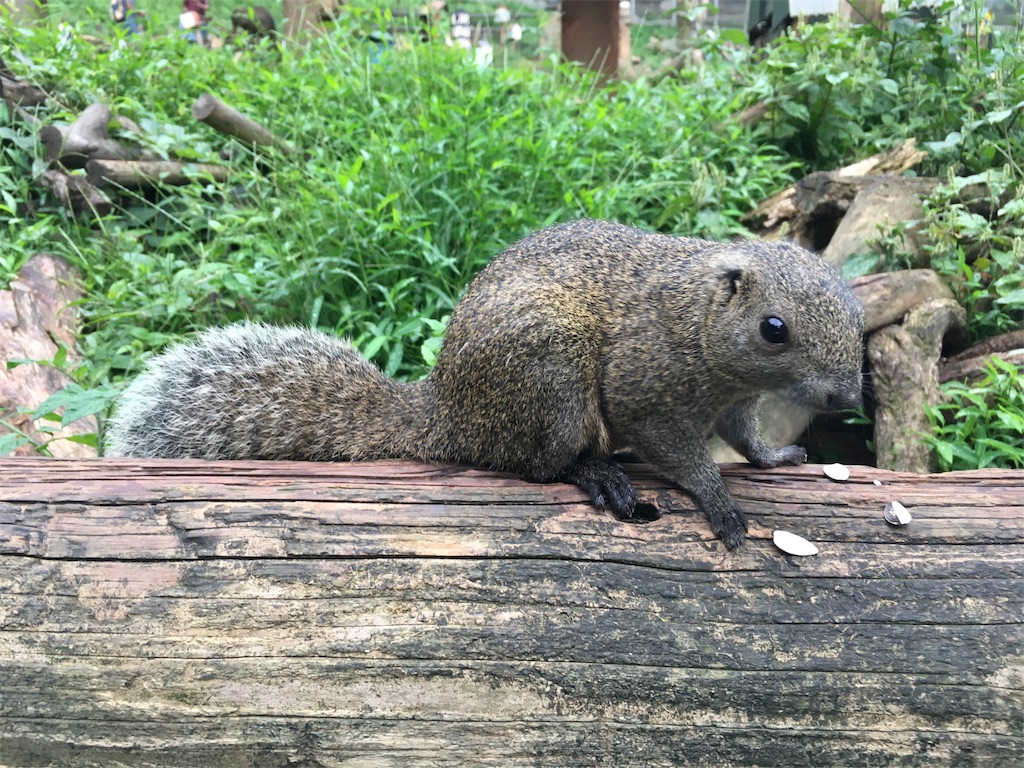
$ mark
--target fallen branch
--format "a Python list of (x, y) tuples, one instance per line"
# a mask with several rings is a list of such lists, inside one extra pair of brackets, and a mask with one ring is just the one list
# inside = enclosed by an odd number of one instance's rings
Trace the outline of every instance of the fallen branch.
[(193, 117), (220, 132), (253, 146), (272, 146), (288, 155), (295, 150), (285, 141), (255, 121), (222, 102), (211, 94), (207, 93), (199, 97), (192, 107)]
[(953, 299), (952, 292), (934, 270), (918, 269), (868, 275), (851, 280), (850, 285), (854, 293), (865, 307), (865, 335), (891, 324), (900, 322), (909, 311), (925, 302), (937, 299)]
[(1013, 364), (1024, 367), (1024, 330), (1017, 330), (987, 339), (946, 360), (939, 370), (939, 382), (943, 383), (953, 380), (971, 380), (984, 374), (986, 364), (991, 357), (999, 357)]
[(796, 198), (799, 186), (803, 185), (809, 190), (824, 188), (823, 176), (831, 181), (845, 180), (854, 186), (838, 187), (830, 192), (834, 197), (839, 189), (845, 189), (851, 201), (854, 194), (875, 179), (863, 182), (854, 179), (859, 176), (899, 175), (917, 164), (928, 154), (916, 149), (916, 139), (910, 138), (893, 149), (830, 172), (812, 174), (805, 179), (770, 196), (755, 209), (742, 217), (743, 221), (752, 223), (760, 228), (763, 236), (769, 236), (777, 231), (783, 222), (791, 220), (810, 205), (804, 198), (798, 207)]
[(0, 74), (0, 97), (12, 104), (24, 107), (35, 107), (44, 104), (49, 97), (46, 91), (42, 88), (10, 76)]
[(223, 182), (228, 179), (229, 170), (226, 166), (168, 161), (142, 161), (90, 160), (86, 166), (87, 177), (90, 183), (96, 186), (117, 186), (127, 188), (142, 188), (153, 187), (161, 184), (179, 186), (209, 180)]

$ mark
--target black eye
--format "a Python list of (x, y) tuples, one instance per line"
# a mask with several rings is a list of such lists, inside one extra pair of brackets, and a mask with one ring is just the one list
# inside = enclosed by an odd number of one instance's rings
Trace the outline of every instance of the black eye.
[(788, 329), (784, 321), (777, 317), (771, 316), (763, 319), (760, 324), (760, 332), (763, 339), (770, 344), (786, 344), (789, 339), (789, 334)]

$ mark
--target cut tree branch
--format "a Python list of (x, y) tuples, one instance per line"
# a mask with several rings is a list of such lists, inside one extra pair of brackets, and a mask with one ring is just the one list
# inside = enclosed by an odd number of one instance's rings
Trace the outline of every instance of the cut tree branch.
[(287, 155), (295, 151), (288, 143), (255, 121), (222, 102), (211, 94), (205, 93), (196, 100), (192, 107), (193, 117), (220, 132), (252, 146), (268, 146), (276, 148)]
[(86, 166), (88, 181), (97, 186), (118, 186), (126, 188), (143, 188), (154, 187), (162, 184), (180, 186), (212, 179), (217, 182), (223, 182), (228, 179), (229, 169), (221, 165), (188, 163), (171, 161), (142, 161), (90, 160)]

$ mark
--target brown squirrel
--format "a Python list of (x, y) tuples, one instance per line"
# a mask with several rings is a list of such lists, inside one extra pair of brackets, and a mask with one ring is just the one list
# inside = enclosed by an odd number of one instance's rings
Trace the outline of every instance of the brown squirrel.
[(543, 229), (506, 248), (475, 278), (454, 311), (435, 368), (422, 380), (406, 384), (389, 379), (347, 342), (313, 330), (244, 324), (211, 330), (154, 358), (124, 393), (108, 430), (108, 456), (226, 459), (350, 460), (396, 458), (463, 463), (516, 473), (531, 481), (570, 481), (586, 491), (596, 506), (628, 518), (636, 505), (635, 489), (613, 454), (628, 449), (691, 494), (710, 521), (712, 530), (731, 550), (743, 543), (747, 519), (732, 499), (709, 452), (707, 437), (714, 430), (758, 468), (803, 463), (806, 452), (796, 445), (771, 449), (760, 436), (756, 410), (761, 393), (779, 390), (818, 411), (853, 408), (861, 401), (862, 307), (839, 275), (814, 254), (790, 243), (742, 242), (727, 244), (649, 233), (613, 223), (584, 220)]

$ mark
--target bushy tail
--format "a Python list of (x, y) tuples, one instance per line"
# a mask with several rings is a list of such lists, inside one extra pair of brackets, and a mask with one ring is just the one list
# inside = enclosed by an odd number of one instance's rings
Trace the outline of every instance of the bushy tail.
[(313, 330), (246, 323), (210, 330), (155, 357), (123, 393), (108, 428), (106, 450), (108, 456), (171, 458), (236, 459), (350, 460), (384, 458), (428, 458), (426, 431), (431, 403), (429, 382), (403, 384), (387, 378), (349, 343)]

